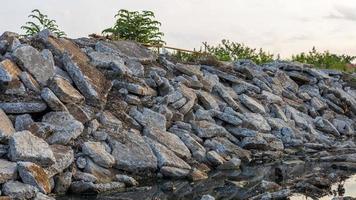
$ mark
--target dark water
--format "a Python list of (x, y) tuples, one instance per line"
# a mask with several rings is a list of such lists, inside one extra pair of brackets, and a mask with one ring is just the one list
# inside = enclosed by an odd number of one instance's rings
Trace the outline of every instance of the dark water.
[[(286, 199), (289, 198), (293, 200), (310, 199), (331, 199), (335, 196), (347, 196), (356, 197), (356, 171), (349, 171), (334, 169), (333, 163), (308, 163), (298, 160), (293, 160), (263, 165), (251, 166), (242, 166), (240, 171), (218, 171), (210, 173), (209, 178), (205, 180), (192, 183), (187, 181), (179, 180), (175, 181), (163, 180), (153, 183), (146, 183), (146, 186), (142, 186), (137, 188), (130, 188), (123, 192), (119, 192), (94, 196), (68, 196), (57, 199), (107, 199), (130, 200), (199, 200), (203, 194), (209, 194), (213, 196), (217, 199), (259, 199), (267, 192), (273, 193), (275, 191), (284, 191), (285, 195), (276, 196)], [(280, 187), (276, 188), (277, 183)]]

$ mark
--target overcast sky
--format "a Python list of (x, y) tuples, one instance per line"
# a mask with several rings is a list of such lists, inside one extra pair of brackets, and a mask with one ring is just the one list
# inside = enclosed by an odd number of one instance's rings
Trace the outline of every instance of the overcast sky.
[(140, 10), (151, 10), (155, 12), (158, 20), (162, 22), (162, 30), (165, 34), (167, 45), (188, 49), (199, 48), (204, 40), (214, 45), (224, 38), (231, 40), (244, 43), (252, 47), (261, 47), (274, 53), (280, 53), (283, 57), (296, 53), (309, 50), (313, 45), (319, 49), (324, 50), (328, 49), (333, 52), (351, 54), (356, 55), (356, 0), (0, 0), (0, 32), (7, 30), (23, 33), (20, 28), (27, 20), (27, 16), (31, 10), (37, 8), (57, 21), (58, 25), (72, 38), (86, 36), (91, 33), (100, 33), (103, 29), (112, 25), (114, 21), (113, 17), (119, 9)]

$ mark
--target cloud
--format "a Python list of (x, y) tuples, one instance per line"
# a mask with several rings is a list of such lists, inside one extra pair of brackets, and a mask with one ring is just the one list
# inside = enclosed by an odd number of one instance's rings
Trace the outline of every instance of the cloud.
[(343, 20), (356, 21), (356, 8), (352, 8), (343, 6), (335, 6), (335, 10), (336, 12), (331, 13), (327, 16), (324, 17), (327, 19)]

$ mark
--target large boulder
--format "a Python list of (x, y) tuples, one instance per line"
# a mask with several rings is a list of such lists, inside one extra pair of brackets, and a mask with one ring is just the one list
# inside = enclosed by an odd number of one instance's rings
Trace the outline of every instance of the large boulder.
[(40, 190), (39, 191), (46, 194), (51, 192), (51, 188), (49, 178), (44, 169), (41, 167), (33, 163), (29, 162), (19, 162), (18, 165), (19, 176), (20, 176), (22, 181), (26, 184), (28, 184), (36, 187)]
[(34, 77), (40, 84), (44, 86), (47, 85), (47, 81), (53, 76), (55, 71), (54, 70), (53, 59), (52, 61), (37, 50), (31, 46), (27, 45), (25, 45), (18, 48), (13, 52), (13, 56), (16, 57), (20, 64), (20, 66), (31, 73)]
[(17, 178), (17, 166), (16, 162), (11, 162), (6, 160), (0, 159), (0, 183), (2, 184), (10, 180), (16, 180)]
[(53, 153), (48, 144), (44, 140), (33, 135), (28, 131), (24, 131), (20, 132), (17, 132), (10, 138), (9, 143), (9, 156), (12, 161), (26, 161), (33, 162), (42, 166), (47, 166), (51, 165), (55, 163), (55, 158)]

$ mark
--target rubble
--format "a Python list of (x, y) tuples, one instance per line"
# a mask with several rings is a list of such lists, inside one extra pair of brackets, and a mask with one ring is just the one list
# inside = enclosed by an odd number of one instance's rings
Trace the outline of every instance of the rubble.
[[(226, 171), (243, 169), (243, 165), (272, 161), (284, 157), (321, 152), (346, 151), (355, 147), (354, 140), (356, 125), (356, 90), (343, 81), (342, 74), (310, 68), (297, 63), (280, 61), (259, 65), (247, 60), (241, 60), (216, 66), (178, 63), (170, 60), (169, 56), (157, 55), (139, 44), (129, 41), (107, 41), (90, 38), (71, 39), (59, 38), (44, 32), (30, 38), (18, 39), (17, 35), (6, 32), (0, 38), (0, 92), (0, 138), (1, 144), (0, 179), (3, 194), (16, 198), (50, 199), (46, 194), (57, 193), (106, 192), (139, 185), (140, 180), (151, 178), (188, 179), (195, 181), (208, 178), (207, 172), (214, 169)], [(263, 198), (289, 196), (289, 189), (264, 194)], [(340, 162), (356, 162), (339, 158)], [(324, 156), (322, 160), (338, 159)], [(205, 199), (212, 199), (206, 194)]]

